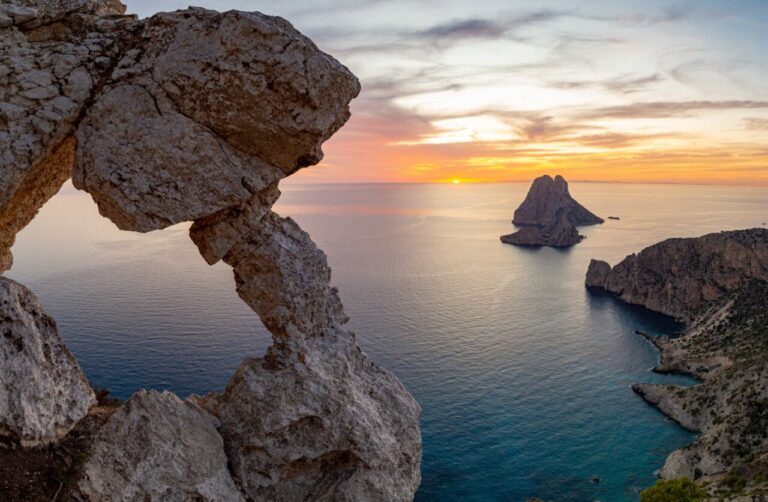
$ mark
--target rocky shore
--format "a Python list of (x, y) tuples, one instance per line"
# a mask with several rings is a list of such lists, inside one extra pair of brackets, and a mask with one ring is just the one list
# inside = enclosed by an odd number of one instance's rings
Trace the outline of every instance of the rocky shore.
[(742, 496), (768, 494), (768, 230), (756, 228), (749, 230), (715, 233), (692, 239), (671, 239), (650, 247), (612, 267), (606, 263), (592, 260), (585, 285), (615, 293), (623, 300), (674, 316), (686, 322), (686, 328), (681, 336), (676, 338), (644, 336), (660, 350), (661, 360), (655, 371), (665, 373), (681, 373), (696, 377), (701, 382), (690, 387), (674, 385), (634, 384), (633, 391), (686, 429), (701, 433), (694, 444), (670, 454), (659, 474), (663, 479), (689, 477), (706, 488), (713, 496), (734, 499)]
[(559, 174), (553, 178), (547, 174), (535, 179), (523, 203), (516, 209), (512, 223), (521, 228), (516, 233), (500, 236), (501, 242), (521, 246), (569, 247), (578, 243), (585, 237), (578, 233), (576, 226), (599, 224), (605, 222), (576, 201), (570, 194), (567, 181)]
[(4, 277), (0, 277), (0, 469), (4, 500), (288, 500), (411, 500), (420, 482), (421, 445), (418, 404), (396, 377), (370, 360), (356, 344), (324, 254), (294, 221), (272, 212), (280, 180), (323, 159), (321, 145), (350, 118), (349, 102), (361, 91), (356, 76), (283, 19), (254, 12), (219, 12), (193, 8), (136, 20), (118, 0), (13, 0), (0, 6), (0, 272), (11, 268), (14, 237), (68, 178), (92, 196), (102, 214), (123, 230), (146, 232), (191, 220), (190, 238), (208, 263), (225, 262), (233, 268), (236, 290), (272, 334), (274, 343), (264, 356), (247, 355), (223, 392), (183, 399), (170, 393), (141, 389), (123, 403), (103, 406), (33, 291)]

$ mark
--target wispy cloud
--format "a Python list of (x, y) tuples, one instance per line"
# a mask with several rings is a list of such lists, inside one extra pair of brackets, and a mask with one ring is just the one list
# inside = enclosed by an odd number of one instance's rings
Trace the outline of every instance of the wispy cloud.
[(691, 101), (669, 102), (641, 102), (628, 105), (594, 108), (582, 113), (581, 118), (620, 118), (624, 119), (639, 118), (667, 118), (683, 116), (689, 116), (693, 111), (710, 110), (764, 109), (768, 109), (768, 101), (738, 100), (727, 100), (723, 101)]

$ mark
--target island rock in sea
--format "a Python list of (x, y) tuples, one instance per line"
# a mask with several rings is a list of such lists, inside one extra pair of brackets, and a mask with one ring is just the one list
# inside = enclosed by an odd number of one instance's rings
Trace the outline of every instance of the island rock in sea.
[[(62, 496), (91, 500), (411, 500), (420, 482), (419, 405), (394, 376), (370, 360), (356, 344), (324, 254), (294, 221), (272, 212), (280, 179), (322, 160), (321, 144), (347, 122), (350, 102), (361, 90), (356, 76), (281, 18), (235, 11), (223, 13), (194, 8), (137, 20), (116, 0), (14, 0), (0, 6), (0, 271), (11, 267), (10, 249), (16, 235), (71, 175), (76, 187), (91, 193), (101, 213), (122, 229), (145, 232), (192, 220), (191, 238), (209, 264), (222, 260), (234, 268), (236, 292), (256, 312), (273, 336), (274, 344), (263, 357), (247, 357), (224, 391), (182, 401), (172, 394), (141, 390), (101, 422)], [(68, 440), (67, 433), (88, 415), (95, 395), (35, 298), (21, 286), (3, 278), (7, 331), (1, 367), (22, 379), (0, 396), (1, 431), (26, 446)], [(40, 486), (21, 487), (29, 495)]]
[(543, 175), (534, 181), (524, 201), (514, 213), (513, 224), (523, 228), (512, 234), (501, 236), (502, 242), (516, 245), (535, 246), (568, 247), (576, 244), (584, 238), (576, 231), (576, 226), (599, 224), (605, 222), (576, 201), (570, 194), (567, 181), (558, 174), (554, 179), (548, 175)]
[(673, 338), (644, 335), (661, 351), (661, 361), (655, 372), (689, 374), (700, 380), (700, 384), (689, 386), (646, 384), (634, 384), (633, 391), (685, 428), (702, 433), (694, 444), (670, 454), (660, 473), (663, 478), (689, 477), (697, 480), (713, 494), (727, 498), (741, 496), (747, 490), (765, 489), (764, 477), (768, 448), (768, 311), (768, 229), (755, 228), (706, 235), (698, 238), (665, 240), (627, 258), (612, 268), (606, 262), (592, 260), (585, 285), (615, 293), (622, 299), (685, 320), (686, 328), (682, 336)]

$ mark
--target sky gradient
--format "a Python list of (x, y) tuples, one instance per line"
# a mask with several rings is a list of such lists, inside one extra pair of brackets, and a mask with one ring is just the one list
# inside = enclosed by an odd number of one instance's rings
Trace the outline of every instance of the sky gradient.
[[(353, 103), (351, 121), (324, 145), (324, 162), (297, 175), (304, 182), (358, 182), (525, 181), (543, 173), (561, 174), (573, 180), (710, 183), (768, 185), (768, 1), (602, 1), (556, 1), (364, 0), (197, 1), (195, 5), (220, 10), (254, 10), (283, 17), (359, 76), (363, 91)], [(145, 17), (157, 12), (185, 8), (189, 0), (127, 0), (129, 12)]]

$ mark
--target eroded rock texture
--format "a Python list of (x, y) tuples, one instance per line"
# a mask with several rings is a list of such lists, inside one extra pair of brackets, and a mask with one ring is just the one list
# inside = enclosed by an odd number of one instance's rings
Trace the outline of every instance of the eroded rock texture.
[(11, 280), (0, 276), (0, 375), (0, 435), (8, 437), (24, 446), (40, 446), (58, 440), (73, 428), (95, 402), (94, 394), (75, 359), (66, 348), (59, 335), (55, 322), (45, 311), (36, 296), (23, 286)]
[[(262, 359), (247, 358), (222, 394), (195, 399), (201, 408), (168, 394), (140, 392), (118, 410), (101, 432), (79, 488), (89, 500), (188, 500), (237, 500), (240, 493), (252, 500), (410, 500), (418, 486), (421, 451), (417, 403), (395, 377), (366, 358), (348, 328), (338, 292), (331, 284), (326, 257), (294, 221), (271, 212), (280, 179), (322, 159), (321, 145), (349, 119), (349, 103), (361, 90), (356, 77), (281, 18), (234, 11), (223, 13), (194, 8), (140, 20), (122, 14), (125, 8), (113, 0), (18, 0), (0, 7), (0, 72), (5, 94), (0, 95), (0, 143), (3, 147), (0, 181), (0, 221), (5, 231), (0, 243), (0, 266), (10, 266), (8, 250), (16, 233), (72, 173), (74, 185), (91, 193), (101, 212), (123, 230), (148, 231), (194, 219), (190, 235), (209, 264), (222, 259), (233, 267), (239, 296), (258, 313), (276, 342)], [(231, 463), (235, 485), (221, 467)]]
[(84, 496), (91, 500), (132, 501), (156, 500), (185, 502), (190, 500), (211, 501), (240, 501), (244, 500), (234, 483), (227, 468), (228, 461), (223, 448), (223, 441), (217, 429), (219, 425), (218, 419), (191, 402), (184, 402), (172, 393), (141, 390), (135, 394), (114, 413), (98, 433), (78, 487)]
[(689, 319), (697, 309), (741, 287), (753, 278), (768, 281), (768, 229), (754, 229), (723, 232), (710, 234), (697, 238), (684, 238), (669, 239), (644, 249), (639, 253), (628, 256), (612, 268), (607, 263), (596, 260), (591, 261), (587, 274), (586, 285), (614, 293), (627, 303), (638, 304), (659, 312), (682, 319)]
[(517, 208), (514, 214), (513, 223), (521, 228), (515, 233), (502, 236), (500, 241), (515, 245), (532, 246), (569, 247), (580, 242), (584, 237), (577, 232), (576, 226), (599, 224), (605, 221), (589, 211), (575, 200), (570, 194), (567, 181), (558, 174), (554, 179), (547, 174), (535, 179), (523, 203)]
[(354, 335), (343, 326), (347, 321), (336, 288), (330, 287), (330, 271), (325, 256), (293, 220), (249, 206), (242, 211), (233, 211), (193, 224), (191, 235), (211, 263), (221, 257), (234, 268), (238, 294), (257, 312), (276, 340), (264, 358), (246, 360), (233, 376), (217, 406), (235, 477), (246, 495), (255, 500), (409, 500), (418, 486), (421, 448), (418, 426), (419, 406), (392, 375), (374, 364), (356, 345)]
[(61, 186), (70, 176), (75, 146), (72, 136), (80, 115), (98, 83), (102, 81), (115, 51), (115, 34), (130, 17), (113, 17), (123, 14), (125, 8), (117, 1), (56, 0), (40, 1), (27, 0), (0, 4), (0, 168), (0, 220), (3, 230), (0, 240), (0, 271), (10, 268), (12, 261), (10, 250), (17, 232), (32, 220), (37, 211)]

